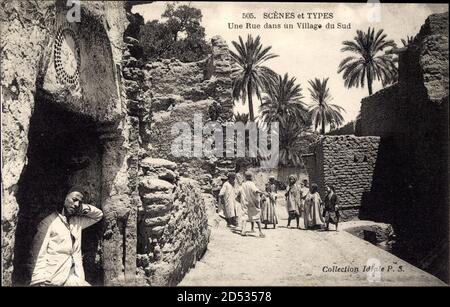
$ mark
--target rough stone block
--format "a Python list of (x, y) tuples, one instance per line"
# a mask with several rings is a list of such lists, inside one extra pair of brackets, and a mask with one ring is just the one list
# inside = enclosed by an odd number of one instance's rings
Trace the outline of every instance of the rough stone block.
[(157, 158), (149, 158), (151, 157), (143, 159), (140, 163), (141, 167), (146, 168), (165, 168), (169, 169), (173, 171), (177, 169), (177, 163), (165, 159)]
[(173, 191), (173, 190), (175, 186), (169, 182), (167, 181), (151, 177), (145, 177), (141, 179), (139, 186), (140, 194), (142, 195), (150, 192), (163, 191), (169, 192)]

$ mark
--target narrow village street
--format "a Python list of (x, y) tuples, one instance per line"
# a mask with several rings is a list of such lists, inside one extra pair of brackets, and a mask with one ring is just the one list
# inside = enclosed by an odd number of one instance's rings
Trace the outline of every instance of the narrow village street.
[[(331, 286), (335, 285), (344, 286), (441, 286), (446, 285), (435, 277), (409, 264), (395, 256), (343, 230), (334, 231), (334, 225), (330, 226), (331, 231), (316, 231), (291, 228), (286, 228), (287, 220), (287, 213), (283, 203), (279, 202), (277, 209), (279, 223), (276, 229), (271, 228), (264, 230), (265, 238), (259, 238), (256, 224), (254, 233), (249, 233), (247, 237), (242, 237), (238, 231), (227, 227), (225, 221), (221, 220), (212, 230), (211, 239), (206, 254), (186, 276), (178, 286)], [(368, 282), (368, 273), (362, 271), (370, 258), (378, 259), (385, 271), (380, 273), (380, 282)], [(338, 228), (345, 229), (345, 222)], [(291, 227), (296, 225), (294, 220)]]

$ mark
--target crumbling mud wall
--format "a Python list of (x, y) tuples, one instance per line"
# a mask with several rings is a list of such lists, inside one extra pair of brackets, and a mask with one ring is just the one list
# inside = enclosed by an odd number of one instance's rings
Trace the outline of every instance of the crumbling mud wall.
[(123, 65), (123, 81), (128, 103), (127, 113), (132, 124), (131, 129), (138, 132), (138, 137), (132, 141), (139, 144), (138, 159), (131, 164), (134, 171), (137, 164), (137, 181), (133, 180), (130, 184), (138, 186), (138, 193), (132, 197), (138, 207), (137, 228), (137, 284), (142, 285), (164, 286), (177, 284), (204, 253), (209, 240), (210, 230), (208, 224), (208, 208), (214, 207), (214, 199), (211, 194), (214, 171), (223, 164), (230, 163), (215, 159), (205, 163), (203, 158), (190, 160), (171, 156), (171, 145), (175, 137), (171, 133), (172, 125), (178, 122), (193, 123), (193, 111), (203, 114), (203, 121), (219, 118), (223, 121), (231, 116), (231, 80), (229, 76), (228, 51), (224, 42), (217, 37), (212, 40), (213, 54), (203, 61), (192, 63), (182, 63), (175, 59), (170, 59), (147, 63), (143, 59), (142, 49), (139, 44), (139, 33), (142, 17), (127, 10), (127, 17), (130, 23), (125, 31), (124, 38), (127, 47), (124, 52)]
[[(143, 172), (140, 182), (140, 194), (142, 202), (142, 209), (139, 215), (139, 259), (138, 263), (140, 280), (151, 285), (176, 285), (205, 252), (210, 233), (207, 214), (208, 207), (214, 207), (214, 199), (211, 194), (214, 186), (214, 178), (234, 168), (232, 161), (215, 157), (213, 154), (196, 158), (191, 155), (181, 157), (172, 154), (172, 146), (177, 136), (172, 134), (173, 125), (183, 123), (192, 130), (195, 113), (204, 123), (211, 121), (225, 122), (232, 117), (231, 85), (229, 57), (227, 46), (218, 36), (211, 40), (212, 54), (202, 61), (191, 63), (182, 63), (175, 59), (166, 59), (146, 64), (142, 68), (144, 75), (143, 86), (151, 89), (151, 106), (149, 110), (144, 110), (145, 115), (140, 117), (149, 120), (141, 130), (142, 154), (141, 168)], [(200, 144), (208, 137), (202, 137), (192, 141)]]
[(331, 131), (326, 134), (328, 135), (355, 135), (355, 121), (351, 121), (339, 128)]
[(177, 163), (162, 159), (147, 158), (141, 161), (142, 172), (139, 187), (139, 191), (142, 201), (142, 206), (139, 211), (138, 239), (138, 256), (137, 260), (139, 284), (148, 284), (158, 286), (173, 286), (179, 283), (187, 272), (206, 251), (210, 233), (206, 211), (206, 207), (197, 181), (183, 177), (179, 177)]
[(368, 97), (363, 98), (361, 102), (361, 107), (359, 123), (357, 135), (366, 136), (389, 136), (395, 133), (397, 127), (396, 126), (395, 115), (402, 111), (399, 108), (400, 105), (398, 101), (399, 99), (397, 94), (399, 87), (398, 83), (394, 84), (381, 90)]
[[(166, 59), (145, 65), (146, 83), (153, 89), (151, 131), (147, 138), (143, 140), (145, 148), (150, 156), (167, 159), (181, 164), (180, 169), (181, 174), (193, 178), (200, 179), (205, 173), (214, 174), (226, 171), (227, 167), (233, 169), (230, 161), (226, 159), (217, 159), (214, 155), (194, 157), (192, 152), (190, 156), (183, 155), (179, 156), (172, 154), (172, 147), (176, 138), (180, 135), (181, 131), (173, 133), (172, 129), (175, 123), (186, 123), (193, 133), (195, 128), (193, 124), (194, 116), (201, 118), (203, 125), (210, 121), (215, 121), (222, 123), (231, 120), (233, 103), (232, 99), (231, 68), (229, 51), (225, 42), (219, 36), (211, 39), (212, 54), (202, 61), (191, 63), (183, 63), (175, 59)], [(193, 146), (200, 145), (206, 137), (192, 138)]]
[(226, 122), (231, 121), (233, 104), (232, 95), (232, 81), (231, 77), (233, 70), (227, 44), (224, 40), (217, 36), (211, 39), (211, 54), (203, 60), (192, 63), (182, 63), (175, 59), (165, 59), (149, 63), (144, 66), (145, 84), (152, 89), (152, 98), (149, 133), (141, 134), (143, 146), (147, 156), (166, 159), (178, 163), (180, 176), (194, 179), (199, 182), (203, 197), (209, 206), (213, 206), (215, 197), (211, 197), (211, 193), (217, 197), (218, 190), (222, 183), (221, 178), (229, 171), (234, 171), (236, 167), (234, 159), (225, 157), (227, 153), (223, 152), (223, 157), (217, 156), (215, 152), (202, 151), (204, 142), (212, 138), (212, 133), (205, 133), (199, 138), (192, 136), (192, 146), (200, 149), (201, 156), (188, 155), (173, 154), (172, 149), (175, 139), (179, 138), (182, 131), (171, 131), (175, 124), (182, 123), (194, 133), (194, 117), (201, 119), (203, 125), (212, 121), (218, 123), (217, 130), (226, 131)]
[[(393, 251), (403, 258), (421, 267), (448, 282), (448, 209), (449, 205), (448, 188), (448, 43), (448, 13), (430, 15), (413, 42), (399, 54), (399, 80), (397, 85), (366, 98), (362, 102), (360, 126), (360, 135), (375, 135), (381, 137), (378, 158), (380, 162), (375, 169), (374, 178), (378, 202), (377, 206), (363, 208), (360, 216), (391, 223), (399, 237)], [(377, 117), (386, 116), (382, 119)]]
[(88, 281), (97, 284), (133, 283), (136, 275), (135, 262), (136, 238), (136, 211), (130, 199), (132, 192), (129, 185), (128, 161), (130, 157), (131, 137), (130, 124), (125, 112), (126, 102), (121, 86), (121, 64), (123, 48), (123, 33), (127, 23), (123, 2), (82, 2), (79, 22), (68, 22), (67, 17), (68, 8), (65, 1), (32, 2), (28, 1), (1, 2), (1, 39), (2, 121), (2, 152), (3, 156), (2, 173), (2, 253), (3, 285), (27, 284), (30, 272), (26, 266), (29, 261), (29, 248), (38, 222), (47, 214), (61, 205), (68, 188), (73, 185), (81, 186), (86, 195), (86, 200), (103, 209), (105, 219), (84, 234), (84, 257)]
[(358, 218), (359, 210), (371, 197), (373, 182), (373, 175), (377, 161), (379, 144), (380, 140), (379, 137), (358, 137), (347, 135), (341, 136), (323, 136), (317, 143), (313, 145), (311, 150), (312, 154), (306, 157), (308, 171), (310, 184), (315, 182), (318, 186), (321, 197), (324, 198), (326, 185), (332, 185), (336, 188), (336, 193), (339, 199), (339, 203), (342, 208), (341, 215), (343, 220), (346, 220)]

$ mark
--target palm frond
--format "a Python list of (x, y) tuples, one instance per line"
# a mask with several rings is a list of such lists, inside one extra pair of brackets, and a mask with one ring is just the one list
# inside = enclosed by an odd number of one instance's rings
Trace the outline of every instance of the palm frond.
[(309, 80), (308, 82), (310, 86), (308, 90), (309, 90), (311, 96), (312, 102), (309, 106), (308, 110), (311, 118), (312, 123), (314, 126), (314, 130), (318, 131), (317, 130), (320, 125), (323, 133), (325, 132), (325, 126), (329, 125), (332, 129), (341, 126), (345, 122), (341, 113), (345, 112), (344, 108), (335, 104), (328, 103), (332, 100), (332, 98), (328, 84), (329, 78), (324, 78), (321, 80), (317, 78), (313, 80)]
[[(265, 62), (278, 56), (278, 55), (270, 53), (272, 46), (264, 47), (262, 46), (260, 36), (253, 38), (253, 36), (249, 34), (245, 42), (240, 35), (238, 41), (232, 41), (232, 44), (237, 52), (230, 51), (230, 55), (240, 68), (235, 74), (233, 81), (233, 90), (232, 92), (234, 100), (242, 100), (243, 104), (254, 95), (261, 100), (263, 91), (267, 88), (270, 88), (276, 74), (269, 68), (263, 65)], [(253, 114), (253, 110), (249, 110), (249, 115)], [(255, 118), (251, 118), (252, 122)]]
[(358, 29), (355, 38), (351, 41), (343, 41), (341, 51), (344, 52), (352, 52), (354, 56), (348, 56), (341, 61), (338, 67), (338, 73), (343, 73), (344, 85), (349, 88), (352, 87), (364, 87), (366, 83), (369, 88), (369, 94), (371, 94), (372, 82), (376, 80), (381, 81), (383, 85), (395, 82), (397, 74), (396, 59), (390, 55), (382, 54), (385, 49), (390, 48), (395, 48), (396, 44), (393, 40), (389, 40), (383, 29), (378, 30), (376, 33), (374, 28), (369, 27), (366, 33)]

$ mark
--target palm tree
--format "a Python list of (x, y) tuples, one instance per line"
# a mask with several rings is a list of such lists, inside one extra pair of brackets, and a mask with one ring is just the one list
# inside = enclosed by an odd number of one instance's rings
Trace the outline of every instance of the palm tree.
[(381, 52), (386, 48), (395, 47), (394, 41), (386, 39), (387, 35), (383, 33), (383, 29), (379, 30), (375, 35), (375, 29), (369, 27), (367, 34), (360, 30), (357, 31), (357, 36), (355, 36), (353, 41), (343, 41), (344, 47), (340, 50), (343, 52), (350, 51), (357, 55), (347, 57), (339, 64), (338, 73), (343, 72), (343, 76), (345, 87), (364, 87), (366, 81), (368, 87), (369, 95), (373, 95), (372, 86), (374, 80), (381, 80), (384, 84), (392, 82), (395, 78), (393, 77), (397, 70), (392, 55)]
[(415, 36), (413, 35), (411, 36), (407, 35), (406, 41), (405, 39), (401, 39), (401, 41), (404, 47), (407, 47), (414, 42)]
[(327, 85), (329, 78), (321, 80), (317, 78), (313, 80), (309, 80), (310, 87), (309, 90), (313, 103), (309, 108), (312, 123), (314, 124), (315, 130), (317, 130), (318, 126), (321, 125), (321, 134), (325, 134), (325, 129), (326, 125), (330, 125), (330, 129), (334, 129), (342, 125), (343, 121), (343, 117), (340, 112), (346, 112), (343, 108), (339, 106), (334, 104), (329, 104), (332, 99), (328, 85)]
[(279, 75), (272, 85), (266, 88), (266, 94), (262, 100), (263, 102), (260, 107), (261, 115), (262, 119), (269, 129), (271, 124), (275, 122), (279, 122), (279, 143), (280, 163), (284, 165), (290, 165), (297, 166), (302, 165), (301, 155), (305, 145), (303, 139), (302, 129), (307, 126), (308, 118), (308, 112), (306, 107), (302, 100), (304, 97), (301, 92), (302, 90), (299, 84), (296, 84), (296, 77), (289, 78), (288, 73), (283, 76)]
[(288, 118), (286, 126), (280, 129), (279, 144), (279, 162), (281, 165), (294, 166), (299, 166), (303, 167), (304, 163), (302, 157), (303, 154), (307, 153), (310, 144), (313, 143), (314, 137), (313, 133), (310, 131), (310, 127), (302, 122), (294, 118)]
[(262, 100), (263, 102), (260, 107), (262, 118), (266, 123), (279, 122), (280, 124), (280, 128), (286, 127), (288, 120), (292, 118), (306, 122), (307, 118), (307, 110), (305, 104), (301, 101), (304, 97), (301, 92), (302, 90), (299, 84), (295, 84), (296, 80), (296, 77), (289, 78), (288, 74), (285, 74), (283, 78), (280, 74), (271, 86), (266, 88), (267, 93)]
[(248, 35), (247, 40), (245, 44), (241, 36), (239, 36), (239, 43), (232, 41), (237, 53), (230, 51), (231, 56), (237, 64), (239, 68), (234, 74), (233, 87), (233, 98), (236, 100), (241, 99), (244, 104), (248, 101), (250, 121), (254, 121), (255, 119), (252, 100), (254, 93), (260, 101), (261, 99), (261, 91), (270, 84), (276, 75), (270, 68), (261, 65), (268, 60), (279, 56), (268, 52), (273, 48), (271, 46), (263, 48), (258, 35), (255, 40), (251, 35)]
[(246, 125), (249, 120), (249, 114), (247, 113), (237, 113), (233, 115), (233, 118), (234, 122), (241, 122)]

